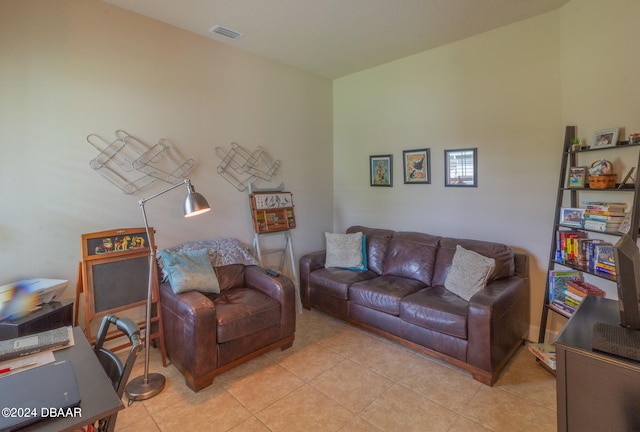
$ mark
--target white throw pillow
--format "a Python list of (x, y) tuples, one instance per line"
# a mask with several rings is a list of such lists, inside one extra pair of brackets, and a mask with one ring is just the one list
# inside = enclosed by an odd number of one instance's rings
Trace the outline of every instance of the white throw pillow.
[(484, 256), (472, 251), (465, 249), (458, 244), (452, 261), (452, 265), (445, 281), (445, 288), (467, 301), (475, 294), (481, 290), (486, 286), (488, 279), (495, 266), (495, 260)]
[(333, 267), (346, 268), (356, 270), (367, 270), (364, 251), (363, 232), (349, 234), (331, 233), (325, 232), (326, 244), (326, 251), (325, 268)]

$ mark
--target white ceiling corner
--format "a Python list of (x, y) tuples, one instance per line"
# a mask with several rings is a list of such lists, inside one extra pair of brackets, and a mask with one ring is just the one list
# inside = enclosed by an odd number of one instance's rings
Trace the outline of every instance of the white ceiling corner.
[[(329, 78), (336, 78), (424, 51), (558, 9), (569, 0), (276, 0), (128, 0), (101, 0), (111, 4), (221, 42), (231, 44), (241, 49)], [(230, 41), (208, 31), (217, 24), (244, 34), (240, 39)]]

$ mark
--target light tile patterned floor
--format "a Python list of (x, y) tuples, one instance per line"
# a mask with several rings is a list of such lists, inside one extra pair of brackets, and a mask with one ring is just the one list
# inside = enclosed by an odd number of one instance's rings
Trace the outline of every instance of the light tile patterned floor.
[[(117, 432), (148, 431), (170, 432), (175, 431), (288, 432), (305, 431), (383, 432), (432, 431), (462, 432), (489, 431), (556, 431), (556, 405), (555, 378), (536, 363), (523, 345), (495, 386), (489, 387), (474, 381), (468, 373), (407, 349), (318, 312), (305, 310), (298, 318), (295, 343), (291, 349), (269, 353), (217, 377), (212, 385), (196, 394), (187, 388), (181, 375), (172, 365), (163, 369), (158, 350), (151, 351), (151, 371), (163, 373), (168, 380), (164, 391), (152, 399), (132, 404), (118, 415)], [(131, 377), (142, 374), (142, 362), (138, 361)]]

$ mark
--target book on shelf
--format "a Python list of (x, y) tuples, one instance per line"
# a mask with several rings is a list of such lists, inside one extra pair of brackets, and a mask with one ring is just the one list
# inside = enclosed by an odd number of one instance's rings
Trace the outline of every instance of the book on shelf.
[(553, 370), (556, 370), (556, 351), (554, 346), (549, 344), (541, 343), (529, 343), (528, 346), (529, 351), (537, 358), (546, 364), (546, 365)]
[(616, 216), (596, 214), (595, 214), (587, 212), (585, 214), (585, 221), (599, 221), (616, 223), (620, 223), (624, 220), (625, 216)]
[(585, 232), (573, 230), (558, 230), (556, 238), (557, 258), (561, 261), (574, 261), (576, 258), (578, 248), (575, 239), (586, 237)]
[(585, 217), (588, 213), (588, 215), (610, 216), (618, 217), (622, 217), (626, 216), (624, 211), (620, 211), (598, 210), (585, 210)]
[(583, 202), (587, 210), (602, 211), (606, 211), (623, 212), (627, 209), (627, 204), (625, 203), (601, 202), (597, 201), (587, 201)]
[(601, 232), (617, 232), (621, 222), (606, 221), (602, 221), (591, 219), (585, 219), (584, 224), (584, 228), (589, 230)]
[(571, 316), (575, 311), (575, 308), (573, 308), (565, 304), (563, 300), (562, 300), (557, 299), (552, 302), (549, 305), (551, 308), (567, 316)]
[(576, 295), (582, 294), (582, 298), (587, 295), (591, 295), (599, 297), (605, 297), (606, 295), (605, 291), (594, 285), (584, 281), (578, 280), (572, 280), (567, 282), (567, 292), (570, 292)]

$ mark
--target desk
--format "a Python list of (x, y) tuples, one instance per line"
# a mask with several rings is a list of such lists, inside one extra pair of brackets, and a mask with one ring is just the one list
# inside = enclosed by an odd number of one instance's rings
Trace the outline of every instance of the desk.
[[(86, 425), (108, 416), (124, 408), (123, 404), (117, 395), (110, 380), (107, 376), (82, 331), (79, 327), (73, 327), (74, 341), (74, 346), (53, 352), (57, 360), (69, 360), (72, 364), (80, 393), (81, 401), (82, 417), (73, 417), (53, 419), (44, 419), (19, 430), (22, 431), (45, 431), (58, 432), (73, 431), (78, 427)], [(0, 391), (11, 391), (6, 389), (0, 387)]]
[(591, 340), (594, 321), (617, 325), (620, 319), (617, 301), (591, 296), (587, 296), (555, 340), (557, 355), (557, 411), (558, 431), (584, 432), (593, 431), (640, 431), (640, 412), (637, 405), (640, 400), (640, 362), (592, 350)]

